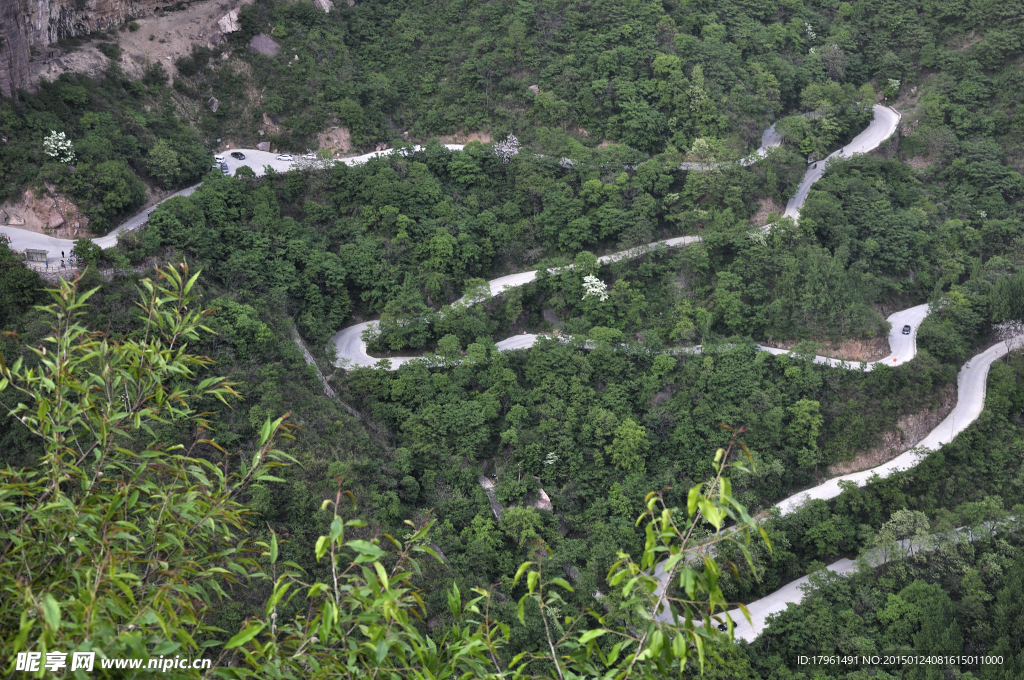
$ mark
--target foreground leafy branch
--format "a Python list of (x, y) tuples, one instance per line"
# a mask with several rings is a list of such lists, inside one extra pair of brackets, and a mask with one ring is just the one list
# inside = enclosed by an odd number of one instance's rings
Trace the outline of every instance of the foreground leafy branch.
[[(197, 412), (191, 404), (211, 397), (225, 403), (236, 396), (231, 384), (219, 376), (196, 381), (197, 372), (212, 362), (189, 351), (189, 346), (206, 328), (194, 288), (197, 278), (184, 265), (159, 272), (157, 280), (144, 280), (139, 291), (144, 332), (137, 339), (116, 339), (88, 330), (82, 321), (91, 292), (81, 293), (68, 281), (49, 291), (54, 302), (41, 310), (51, 317), (53, 333), (10, 365), (0, 360), (0, 390), (14, 391), (20, 401), (8, 412), (43, 442), (43, 455), (34, 469), (0, 471), (0, 630), (0, 653), (13, 670), (17, 652), (93, 651), (101, 658), (185, 654), (196, 657), (218, 632), (207, 623), (212, 606), (256, 568), (257, 548), (238, 536), (252, 511), (234, 499), (243, 489), (292, 459), (274, 448), (276, 438), (287, 435), (284, 418), (265, 424), (256, 453), (230, 470), (232, 458), (207, 436), (210, 413)], [(158, 433), (165, 424), (194, 431), (191, 445), (163, 442)], [(194, 454), (201, 450), (225, 454), (223, 467)]]

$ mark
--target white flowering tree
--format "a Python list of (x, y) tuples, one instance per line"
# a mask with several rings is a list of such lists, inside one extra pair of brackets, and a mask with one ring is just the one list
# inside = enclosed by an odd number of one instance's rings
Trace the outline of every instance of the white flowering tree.
[(44, 152), (49, 156), (63, 163), (71, 163), (75, 160), (73, 144), (64, 132), (58, 132), (52, 131), (44, 140), (43, 144)]
[(517, 139), (514, 135), (511, 135), (503, 141), (494, 145), (494, 154), (501, 159), (503, 164), (507, 164), (511, 161), (512, 157), (518, 154), (521, 146)]
[(883, 89), (883, 93), (886, 98), (889, 99), (895, 98), (898, 94), (901, 82), (899, 79), (888, 78), (886, 84)]
[(607, 291), (607, 285), (594, 275), (591, 274), (584, 277), (583, 281), (584, 293), (583, 300), (587, 299), (588, 297), (595, 296), (602, 302), (608, 299), (609, 295)]

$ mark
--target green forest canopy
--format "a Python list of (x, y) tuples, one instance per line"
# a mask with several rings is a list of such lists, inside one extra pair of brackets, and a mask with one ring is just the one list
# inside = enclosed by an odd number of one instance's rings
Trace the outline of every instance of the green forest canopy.
[[(158, 67), (136, 82), (113, 68), (97, 79), (70, 76), (0, 107), (0, 177), (5, 197), (50, 180), (81, 205), (99, 233), (139, 208), (146, 185), (175, 189), (201, 179), (217, 137), (252, 145), (264, 111), (282, 126), (273, 144), (301, 150), (326, 126), (344, 125), (358, 148), (482, 129), (498, 139), (513, 131), (531, 150), (579, 161), (570, 168), (525, 153), (506, 166), (478, 143), (455, 155), (434, 144), (407, 158), (251, 180), (210, 176), (197, 194), (162, 205), (145, 228), (103, 255), (102, 266), (124, 272), (144, 262), (186, 259), (205, 270), (196, 289), (216, 312), (195, 348), (217, 361), (194, 379), (226, 375), (243, 397), (229, 409), (210, 399), (212, 437), (229, 451), (259, 448), (265, 422), (288, 412), (299, 429), (280, 447), (301, 463), (276, 472), (285, 482), (253, 483), (238, 499), (261, 517), (247, 535), (270, 546), (320, 580), (330, 580), (313, 546), (332, 531), (333, 515), (320, 507), (344, 477), (368, 522), (363, 538), (405, 532), (402, 520), (436, 518), (431, 541), (446, 557), (411, 581), (424, 594), (428, 625), (417, 630), (440, 641), (454, 616), (446, 594), (497, 584), (490, 612), (510, 625), (508, 645), (495, 652), (503, 668), (517, 651), (544, 651), (544, 615), (517, 624), (515, 570), (539, 540), (552, 550), (544, 571), (573, 582), (560, 614), (600, 607), (620, 627), (635, 616), (607, 579), (619, 549), (640, 560), (644, 536), (634, 524), (647, 492), (665, 487), (668, 504), (683, 508), (687, 488), (712, 471), (710, 452), (729, 439), (718, 423), (745, 425), (757, 472), (732, 474), (737, 498), (757, 509), (826, 475), (829, 466), (877, 445), (901, 418), (941, 404), (961, 363), (1022, 313), (1021, 9), (1017, 3), (814, 2), (760, 3), (361, 3), (325, 14), (310, 3), (260, 1), (242, 11), (243, 30), (229, 37), (233, 55), (200, 49), (180, 61), (173, 86)], [(950, 677), (1010, 678), (1022, 671), (1011, 598), (1021, 569), (1018, 530), (936, 552), (942, 560), (900, 560), (849, 582), (821, 581), (821, 596), (779, 618), (751, 648), (723, 649), (712, 673), (741, 678), (813, 677), (790, 652), (939, 651), (1003, 655), (1003, 667), (946, 669)], [(985, 413), (976, 426), (913, 470), (764, 525), (775, 549), (753, 544), (757, 581), (737, 552), (738, 573), (720, 580), (725, 597), (748, 602), (840, 556), (851, 556), (907, 525), (934, 531), (1003, 517), (1021, 503), (1021, 366), (1012, 361), (991, 370)], [(753, 341), (830, 342), (884, 337), (886, 313), (926, 301), (936, 308), (918, 331), (918, 359), (895, 370), (858, 374), (753, 352)], [(591, 267), (595, 254), (680, 234), (701, 234), (702, 245), (593, 270), (609, 287), (609, 300), (582, 299), (583, 269), (419, 325), (483, 278), (572, 261)], [(799, 226), (782, 224), (765, 240), (750, 235), (791, 195), (809, 156), (834, 150), (865, 125), (865, 107), (880, 97), (897, 104), (904, 117), (899, 135), (877, 154), (834, 165), (810, 193)], [(358, 319), (383, 317), (379, 351), (430, 352), (429, 364), (331, 374), (331, 383), (354, 413), (327, 397), (290, 337), (295, 327), (325, 368), (330, 334)], [(25, 355), (49, 333), (36, 278), (7, 253), (0, 263), (5, 360)], [(88, 327), (120, 337), (137, 337), (135, 276), (103, 282), (92, 272)], [(265, 612), (272, 585), (252, 580), (248, 590), (232, 589), (208, 622), (233, 633)], [(784, 146), (763, 163), (708, 172), (680, 172), (679, 160), (745, 156), (775, 120)], [(512, 333), (554, 329), (596, 339), (597, 350), (548, 342), (528, 352), (497, 353), (492, 342)], [(6, 463), (34, 467), (45, 451), (16, 420), (0, 428)], [(76, 169), (44, 157), (41, 140), (52, 130), (66, 131), (77, 149)], [(930, 677), (931, 668), (818, 669), (828, 677)], [(721, 348), (702, 357), (654, 358), (660, 348), (699, 342)], [(244, 43), (261, 30), (283, 45), (277, 59), (247, 53)], [(184, 425), (163, 424), (159, 440), (190, 443), (196, 434)], [(476, 478), (496, 471), (500, 521)], [(264, 83), (263, 106), (247, 108), (250, 77)], [(553, 514), (532, 507), (541, 487), (553, 498)], [(211, 95), (223, 102), (215, 114), (204, 105)], [(299, 609), (282, 600), (281, 621)]]

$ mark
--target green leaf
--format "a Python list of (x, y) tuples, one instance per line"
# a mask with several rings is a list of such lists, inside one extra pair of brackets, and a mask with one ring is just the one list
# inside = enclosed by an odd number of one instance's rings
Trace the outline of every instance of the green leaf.
[(353, 540), (346, 543), (345, 546), (350, 548), (360, 554), (355, 560), (356, 563), (370, 562), (385, 556), (387, 554), (377, 546), (364, 540)]
[(718, 530), (720, 530), (723, 520), (721, 511), (709, 501), (705, 499), (699, 500), (699, 505), (702, 515)]
[(574, 592), (573, 587), (564, 579), (556, 577), (552, 579), (549, 583), (552, 585), (557, 585), (565, 589), (570, 592)]
[(513, 585), (514, 587), (518, 582), (523, 574), (532, 564), (532, 562), (523, 562), (517, 570), (514, 578)]
[[(284, 583), (277, 588), (276, 588), (268, 602), (266, 609), (266, 614), (269, 616), (283, 596), (285, 595), (292, 583)], [(283, 575), (280, 579), (284, 579)]]
[(343, 534), (343, 525), (340, 517), (335, 516), (331, 524), (329, 535), (332, 543), (337, 541)]
[(685, 660), (688, 656), (688, 647), (685, 636), (680, 634), (674, 638), (672, 643), (673, 653), (675, 657), (681, 660)]
[(701, 485), (697, 485), (690, 489), (688, 496), (688, 513), (691, 518), (695, 514), (698, 504), (702, 497), (701, 492)]
[(225, 645), (224, 649), (231, 649), (239, 647), (252, 639), (265, 627), (264, 623), (260, 622), (253, 625), (248, 626), (230, 639)]
[(60, 626), (61, 614), (59, 605), (56, 600), (51, 594), (47, 593), (43, 599), (43, 607), (45, 620), (49, 627), (54, 631), (58, 630)]
[(315, 548), (316, 558), (318, 562), (321, 559), (327, 551), (329, 543), (329, 538), (326, 536), (320, 536), (317, 541)]
[(684, 567), (679, 571), (680, 580), (680, 584), (691, 600), (695, 599), (696, 595), (697, 573), (690, 568)]
[(277, 540), (276, 533), (272, 533), (270, 548), (270, 558), (271, 564), (275, 564), (277, 560), (278, 556), (278, 544)]
[(606, 634), (608, 631), (604, 629), (594, 629), (586, 632), (580, 637), (579, 642), (582, 645), (584, 645), (592, 640), (593, 640)]
[(771, 543), (768, 535), (764, 528), (759, 525), (757, 527), (760, 533), (767, 545), (770, 552), (772, 551)]
[(460, 592), (456, 583), (453, 583), (453, 588), (448, 594), (448, 602), (451, 613), (456, 617), (460, 616), (462, 612), (462, 608)]
[(654, 631), (651, 637), (650, 648), (652, 657), (656, 657), (659, 656), (664, 644), (664, 636), (661, 630), (659, 629)]
[(386, 591), (390, 591), (390, 582), (385, 569), (380, 563), (374, 560), (373, 565), (381, 585)]
[(269, 417), (265, 421), (262, 427), (261, 431), (260, 442), (261, 446), (266, 444), (270, 437), (274, 429), (274, 424)]

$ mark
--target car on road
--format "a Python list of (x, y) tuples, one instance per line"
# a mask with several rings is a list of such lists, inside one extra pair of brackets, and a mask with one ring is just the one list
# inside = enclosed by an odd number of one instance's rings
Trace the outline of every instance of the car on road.
[(220, 167), (221, 172), (225, 175), (229, 174), (229, 169), (226, 163), (221, 163), (219, 167)]
[(225, 157), (222, 155), (215, 155), (214, 160), (218, 163), (222, 163), (225, 161)]
[(311, 152), (307, 152), (307, 153), (303, 155), (303, 159), (311, 160), (315, 160), (317, 157), (315, 153)]
[(903, 335), (910, 335), (912, 331), (912, 329), (910, 325), (904, 325), (902, 332)]
[(294, 161), (294, 156), (290, 154), (282, 154), (278, 156), (277, 155), (277, 160), (286, 161)]
[(230, 156), (238, 160), (243, 160), (246, 158), (245, 157), (244, 153), (236, 151), (231, 153)]

